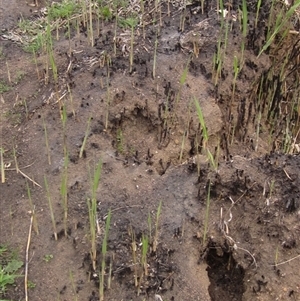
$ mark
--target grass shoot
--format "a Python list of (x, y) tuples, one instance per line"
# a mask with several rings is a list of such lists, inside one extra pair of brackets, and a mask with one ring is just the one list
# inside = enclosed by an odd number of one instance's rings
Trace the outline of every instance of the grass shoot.
[(43, 123), (45, 138), (46, 148), (47, 150), (48, 164), (51, 165), (51, 157), (49, 145), (48, 136), (46, 124), (44, 118), (43, 119)]
[[(270, 34), (268, 39), (258, 55), (258, 57), (270, 47), (275, 38), (278, 34), (287, 24), (288, 23), (298, 7), (300, 6), (300, 2), (298, 1), (296, 1), (288, 10), (284, 16), (282, 11), (278, 14), (276, 19), (274, 31)], [(274, 2), (273, 0), (272, 4), (273, 6), (273, 2)]]
[(35, 207), (32, 201), (31, 195), (31, 191), (27, 181), (26, 179), (26, 183), (27, 193), (29, 201), (30, 209), (33, 219), (33, 224), (34, 232), (35, 230), (36, 234), (39, 234), (39, 232), (37, 220), (35, 211)]
[(73, 273), (70, 269), (69, 274), (70, 280), (73, 293), (75, 295), (75, 299), (73, 300), (78, 301), (78, 295), (77, 291), (78, 291), (75, 284), (74, 279)]
[(88, 136), (89, 136), (90, 130), (90, 126), (91, 118), (90, 116), (87, 123), (87, 127), (86, 131), (82, 145), (80, 149), (79, 158), (82, 158), (84, 150), (85, 150), (85, 148)]
[(100, 276), (99, 293), (100, 301), (103, 301), (104, 299), (104, 281), (106, 262), (107, 244), (108, 239), (108, 235), (110, 226), (111, 218), (111, 211), (110, 209), (106, 218), (104, 238), (102, 244), (102, 254), (101, 271)]
[(50, 208), (50, 213), (53, 229), (54, 237), (56, 241), (58, 239), (57, 234), (56, 223), (53, 210), (51, 198), (50, 192), (47, 179), (45, 175), (44, 176), (44, 182), (47, 196), (48, 200), (49, 210)]
[(259, 17), (259, 13), (261, 5), (262, 0), (258, 0), (257, 3), (256, 12), (255, 25), (255, 29), (257, 26)]
[(66, 238), (68, 235), (67, 225), (68, 213), (68, 190), (67, 186), (68, 180), (68, 168), (69, 158), (67, 152), (64, 158), (64, 163), (62, 176), (61, 181), (60, 193), (61, 195), (62, 205), (64, 213), (63, 217), (64, 231)]
[(206, 207), (205, 218), (204, 225), (203, 242), (203, 246), (205, 246), (206, 242), (206, 241), (208, 230), (209, 213), (210, 205), (210, 197), (211, 185), (210, 180), (208, 180), (207, 193)]
[(158, 243), (159, 231), (159, 222), (161, 211), (162, 205), (162, 201), (160, 201), (160, 202), (157, 209), (156, 217), (155, 228), (155, 232), (153, 242), (153, 252), (156, 252)]
[(93, 178), (91, 181), (92, 193), (91, 199), (87, 200), (89, 215), (90, 237), (91, 249), (90, 253), (92, 261), (93, 270), (96, 271), (97, 251), (96, 237), (97, 235), (97, 201), (96, 196), (98, 187), (100, 182), (100, 178), (102, 169), (102, 162), (100, 159), (94, 171)]
[(131, 225), (130, 226), (129, 230), (129, 234), (131, 237), (131, 242), (132, 256), (133, 260), (134, 278), (134, 282), (136, 288), (138, 285), (138, 277), (137, 260), (137, 254), (136, 256), (137, 249), (135, 233)]
[(139, 278), (138, 290), (137, 294), (139, 297), (140, 293), (140, 290), (142, 286), (143, 278), (144, 274), (147, 278), (148, 274), (147, 257), (147, 256), (149, 244), (149, 239), (147, 235), (142, 234), (142, 239), (141, 262), (141, 270)]
[(3, 156), (4, 152), (4, 150), (1, 146), (0, 151), (0, 156), (1, 172), (1, 183), (5, 183), (5, 171), (4, 160)]

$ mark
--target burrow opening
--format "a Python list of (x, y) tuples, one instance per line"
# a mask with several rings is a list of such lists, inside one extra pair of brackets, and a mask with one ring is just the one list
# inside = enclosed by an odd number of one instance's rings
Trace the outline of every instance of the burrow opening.
[(234, 258), (231, 250), (225, 250), (220, 246), (214, 246), (209, 247), (206, 261), (208, 266), (207, 268), (208, 276), (210, 280), (209, 291), (210, 296), (212, 301), (227, 300), (238, 301), (242, 301), (242, 298), (245, 291), (244, 282), (244, 278), (245, 272), (241, 265), (238, 264)]

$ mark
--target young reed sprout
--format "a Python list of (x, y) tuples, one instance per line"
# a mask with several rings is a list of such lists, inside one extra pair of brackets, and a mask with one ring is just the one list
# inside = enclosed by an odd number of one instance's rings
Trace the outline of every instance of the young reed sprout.
[(149, 245), (149, 240), (148, 236), (143, 234), (142, 237), (142, 254), (141, 261), (145, 276), (148, 276), (147, 258), (148, 249)]
[(153, 243), (153, 252), (156, 252), (158, 243), (159, 229), (159, 222), (161, 211), (162, 205), (162, 201), (160, 201), (157, 211), (156, 215), (155, 232)]
[(201, 11), (203, 15), (204, 13), (204, 0), (201, 0)]
[(208, 180), (207, 195), (206, 207), (205, 216), (204, 228), (203, 239), (203, 246), (205, 246), (206, 242), (207, 235), (208, 231), (209, 212), (210, 204), (210, 197), (211, 185), (210, 180)]
[(79, 158), (82, 158), (84, 150), (85, 150), (85, 146), (87, 141), (88, 136), (90, 132), (90, 127), (91, 117), (89, 117), (87, 125), (87, 127), (84, 139), (81, 147), (80, 150)]
[(37, 78), (39, 82), (41, 78), (40, 79), (40, 74), (37, 61), (36, 51), (33, 49), (32, 54), (33, 52), (33, 58), (36, 70)]
[(12, 82), (9, 68), (8, 63), (6, 60), (7, 73), (8, 81), (10, 84)]
[(202, 132), (204, 140), (204, 148), (206, 148), (206, 145), (208, 141), (208, 134), (204, 118), (202, 111), (202, 110), (198, 101), (195, 97), (194, 99), (195, 105), (196, 106), (197, 114), (199, 121), (200, 124), (202, 129)]
[(202, 110), (198, 101), (195, 97), (194, 100), (197, 112), (198, 117), (202, 132), (203, 140), (203, 148), (206, 152), (206, 154), (211, 166), (212, 166), (214, 170), (217, 170), (217, 165), (214, 159), (214, 157), (210, 151), (207, 146), (208, 142), (208, 133), (204, 118), (202, 111)]
[(129, 233), (131, 236), (132, 255), (133, 259), (134, 278), (135, 287), (139, 286), (138, 285), (138, 277), (137, 260), (136, 252), (137, 250), (135, 234), (134, 230), (133, 230), (131, 225), (130, 224)]
[(64, 212), (63, 220), (64, 228), (64, 233), (67, 238), (68, 234), (67, 228), (68, 210), (68, 190), (67, 186), (68, 178), (68, 168), (69, 158), (67, 152), (64, 157), (64, 164), (61, 182), (60, 192), (62, 201), (62, 205)]
[[(222, 41), (224, 36), (224, 32), (223, 32), (225, 21), (224, 23), (225, 17), (225, 12), (224, 7), (223, 0), (219, 0), (218, 2), (217, 0), (217, 12), (219, 12), (221, 17), (220, 33), (217, 45), (217, 51), (215, 55), (214, 53), (213, 60), (213, 73), (215, 73), (215, 79), (214, 84), (217, 85), (219, 77), (221, 76), (222, 64)], [(226, 48), (227, 42), (227, 38), (229, 26), (227, 26), (225, 30), (226, 30), (225, 35), (226, 38), (225, 43), (225, 50)]]
[(242, 23), (243, 21), (242, 26), (242, 34), (244, 38), (247, 36), (248, 19), (247, 3), (246, 0), (243, 0), (242, 3)]
[(245, 46), (245, 42), (247, 34), (248, 20), (248, 16), (247, 5), (246, 0), (243, 0), (242, 3), (242, 15), (243, 13), (242, 20), (242, 31), (243, 39), (241, 47), (241, 60), (243, 61), (244, 52)]
[[(179, 90), (178, 94), (177, 92), (175, 103), (174, 106), (174, 110), (176, 113), (176, 108), (181, 98), (182, 90), (182, 89), (185, 84), (187, 77), (189, 69), (189, 67), (192, 55), (191, 54), (187, 61), (186, 65), (180, 77), (179, 83), (180, 83)], [(175, 115), (176, 114), (172, 115), (172, 122), (174, 122)]]
[(67, 149), (66, 134), (66, 123), (67, 119), (66, 106), (64, 105), (63, 104), (61, 118), (62, 118), (63, 132), (63, 142), (64, 162), (64, 166), (62, 176), (60, 193), (61, 193), (62, 202), (64, 213), (63, 224), (64, 222), (64, 232), (66, 237), (68, 236), (67, 232), (67, 228), (68, 208), (68, 193), (67, 189), (68, 175), (68, 169), (69, 157)]
[(67, 157), (67, 153), (68, 153), (67, 149), (67, 145), (66, 138), (67, 138), (66, 133), (66, 126), (67, 116), (66, 107), (64, 104), (62, 107), (62, 114), (61, 114), (63, 129), (63, 145), (64, 157)]
[(45, 138), (46, 148), (47, 150), (48, 164), (51, 165), (51, 158), (49, 145), (48, 136), (46, 124), (44, 118), (43, 119), (43, 123)]
[(141, 271), (139, 279), (138, 290), (137, 294), (139, 297), (140, 293), (140, 290), (142, 286), (143, 276), (148, 276), (147, 257), (149, 242), (148, 236), (142, 234), (142, 243), (141, 262)]
[(78, 301), (78, 297), (77, 290), (74, 280), (74, 277), (72, 272), (70, 269), (69, 273), (71, 284), (73, 292), (73, 293), (75, 296), (75, 301)]
[(256, 138), (255, 151), (259, 150), (258, 149), (259, 143), (260, 125), (262, 115), (260, 111), (258, 114), (258, 116), (256, 128)]
[(141, 6), (141, 16), (142, 30), (142, 34), (144, 40), (145, 38), (145, 18), (144, 20), (145, 14), (145, 0), (141, 0), (140, 2)]
[(224, 43), (224, 47), (223, 51), (225, 54), (227, 47), (228, 41), (228, 39), (229, 41), (228, 36), (230, 25), (229, 27), (229, 22), (228, 20), (226, 21), (224, 27), (225, 25), (225, 34)]
[(261, 5), (262, 0), (258, 0), (257, 3), (256, 11), (255, 26), (256, 29), (257, 25), (259, 17), (259, 13)]
[(14, 146), (13, 149), (13, 155), (15, 164), (16, 172), (19, 173), (20, 172), (17, 160), (16, 151)]
[(0, 156), (1, 172), (1, 183), (5, 183), (5, 171), (4, 160), (3, 156), (4, 152), (4, 150), (1, 146), (0, 151)]
[(134, 29), (137, 23), (137, 22), (135, 18), (131, 18), (127, 20), (127, 24), (129, 25), (131, 29), (131, 33), (130, 48), (130, 66), (129, 73), (132, 73), (133, 67), (134, 51)]
[(29, 203), (31, 212), (33, 219), (33, 228), (37, 235), (38, 233), (39, 235), (39, 232), (37, 220), (35, 210), (35, 206), (33, 204), (31, 196), (31, 191), (27, 181), (26, 179), (27, 196), (28, 194)]
[(90, 199), (88, 199), (87, 202), (88, 206), (90, 231), (90, 235), (89, 240), (90, 238), (91, 248), (90, 252), (92, 263), (93, 269), (95, 272), (96, 268), (97, 251), (96, 242), (96, 237), (97, 231), (96, 227), (97, 209), (97, 204), (96, 200)]
[(53, 228), (54, 236), (55, 240), (59, 239), (58, 238), (57, 236), (56, 223), (53, 210), (52, 203), (51, 199), (50, 192), (47, 179), (45, 175), (44, 176), (44, 182), (47, 195), (48, 201), (50, 212), (51, 219)]
[[(229, 114), (228, 118), (230, 121), (231, 115), (231, 108), (234, 101), (235, 91), (236, 85), (236, 81), (240, 70), (239, 63), (237, 56), (234, 56), (233, 66), (234, 76), (233, 83), (232, 94), (229, 106)], [(233, 139), (233, 134), (232, 136), (232, 141)]]
[(215, 73), (215, 80), (214, 84), (216, 85), (218, 84), (218, 80), (221, 74), (222, 66), (223, 63), (222, 58), (222, 46), (221, 48), (222, 42), (222, 38), (220, 35), (217, 45), (217, 51), (215, 55), (214, 53), (213, 60), (213, 70)]
[(279, 250), (278, 245), (275, 252), (275, 256), (274, 265), (276, 268), (279, 261)]
[(154, 80), (156, 75), (156, 70), (157, 54), (158, 38), (158, 34), (157, 32), (156, 37), (154, 49), (153, 65), (153, 67), (152, 76)]
[(89, 8), (89, 32), (88, 30), (89, 34), (89, 38), (91, 45), (91, 47), (94, 47), (94, 43), (93, 30), (93, 13), (92, 15), (93, 10), (92, 5), (92, 1), (90, 1)]
[(107, 93), (106, 107), (105, 124), (105, 130), (109, 129), (108, 128), (109, 116), (110, 96), (110, 82), (109, 84), (110, 76), (110, 72), (109, 68), (111, 63), (111, 57), (110, 59), (109, 55), (105, 55), (105, 62), (107, 69), (107, 73), (106, 82), (107, 90), (106, 95)]
[(109, 258), (109, 269), (107, 283), (107, 288), (110, 289), (111, 289), (111, 284), (112, 274), (112, 270), (113, 256)]
[(100, 301), (103, 301), (104, 299), (104, 280), (106, 263), (105, 258), (106, 260), (107, 247), (108, 235), (110, 226), (111, 218), (111, 210), (109, 210), (106, 220), (105, 227), (105, 233), (102, 245), (102, 254), (101, 271), (99, 289), (99, 293)]
[(55, 62), (54, 56), (53, 45), (52, 35), (51, 31), (51, 27), (49, 17), (47, 19), (46, 37), (47, 49), (47, 53), (50, 61), (50, 65), (52, 70), (54, 82), (56, 85), (58, 80), (58, 75), (57, 66)]
[(92, 198), (87, 200), (89, 215), (90, 235), (91, 251), (90, 251), (92, 262), (93, 270), (96, 271), (97, 251), (96, 237), (97, 235), (97, 201), (96, 197), (97, 191), (99, 185), (102, 167), (102, 161), (100, 160), (97, 165), (95, 171), (94, 169), (93, 179), (91, 180), (92, 194)]
[(149, 234), (150, 242), (152, 238), (152, 224), (151, 215), (149, 211), (147, 221), (148, 224)]
[(188, 132), (186, 131), (184, 131), (182, 139), (181, 148), (179, 158), (179, 162), (181, 165), (182, 161), (183, 154), (185, 143), (186, 137), (188, 136)]
[(71, 106), (73, 115), (75, 117), (76, 114), (75, 113), (73, 102), (73, 98), (71, 89), (69, 83), (67, 83), (68, 92), (70, 97)]

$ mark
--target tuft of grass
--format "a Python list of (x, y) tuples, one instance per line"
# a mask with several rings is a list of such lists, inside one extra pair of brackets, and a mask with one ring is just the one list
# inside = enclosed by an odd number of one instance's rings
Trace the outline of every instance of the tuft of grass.
[(147, 256), (149, 245), (149, 240), (148, 236), (143, 234), (142, 237), (142, 251), (141, 262), (145, 277), (146, 276), (148, 276), (147, 258)]
[[(46, 36), (46, 43), (47, 55), (49, 59), (50, 63), (50, 65), (53, 75), (53, 77), (55, 85), (57, 85), (58, 77), (58, 71), (54, 56), (53, 43), (51, 30), (50, 19), (49, 15), (47, 19)], [(57, 96), (58, 98), (58, 95)]]
[(0, 81), (0, 94), (10, 91), (11, 87), (4, 82), (5, 81)]
[(206, 155), (210, 163), (214, 170), (217, 170), (217, 166), (218, 167), (214, 158), (214, 157), (210, 151), (207, 144), (208, 144), (208, 138), (209, 138), (207, 129), (202, 111), (199, 102), (195, 97), (194, 100), (196, 108), (199, 121), (202, 130), (203, 140), (203, 148), (206, 152)]
[(65, 0), (60, 3), (56, 2), (49, 6), (48, 11), (48, 15), (50, 20), (53, 21), (60, 19), (67, 19), (72, 15), (73, 15), (80, 10), (80, 6), (77, 1), (76, 1)]
[[(289, 21), (290, 21), (296, 10), (300, 5), (300, 1), (295, 1), (295, 4), (291, 6), (285, 14), (281, 10), (277, 15), (273, 33), (271, 35), (270, 32), (270, 21), (269, 23), (267, 36), (268, 36), (267, 42), (265, 44), (258, 55), (258, 57), (265, 51), (269, 48), (272, 43), (277, 35), (284, 29)], [(274, 0), (272, 3), (272, 8), (273, 6)]]
[(147, 278), (148, 274), (147, 259), (148, 248), (149, 246), (149, 239), (147, 235), (142, 234), (142, 240), (141, 245), (142, 243), (141, 258), (141, 270), (139, 278), (138, 290), (137, 294), (139, 297), (140, 293), (140, 288), (141, 290), (144, 274)]
[(119, 21), (121, 26), (128, 27), (129, 27), (131, 31), (130, 48), (130, 53), (129, 58), (130, 64), (129, 73), (132, 73), (133, 68), (134, 50), (134, 30), (138, 23), (138, 19), (134, 17), (129, 17), (131, 18), (124, 19), (120, 19)]
[(35, 36), (30, 42), (24, 45), (23, 50), (26, 52), (31, 53), (35, 55), (39, 52), (42, 48), (45, 41), (45, 39), (43, 33), (40, 32), (35, 35)]

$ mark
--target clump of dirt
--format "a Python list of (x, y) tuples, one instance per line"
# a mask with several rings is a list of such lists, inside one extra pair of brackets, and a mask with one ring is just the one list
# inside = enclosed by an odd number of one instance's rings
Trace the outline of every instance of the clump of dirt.
[[(104, 295), (106, 300), (298, 300), (300, 295), (299, 282), (299, 168), (299, 114), (297, 74), (299, 44), (291, 39), (277, 39), (264, 52), (260, 53), (268, 38), (267, 32), (271, 2), (261, 3), (259, 17), (256, 21), (257, 1), (247, 1), (248, 31), (246, 38), (241, 31), (242, 0), (226, 4), (226, 18), (222, 18), (216, 1), (204, 1), (203, 12), (198, 3), (160, 3), (161, 15), (156, 12), (154, 2), (145, 3), (144, 21), (134, 30), (134, 41), (131, 45), (131, 30), (125, 27), (115, 27), (116, 19), (102, 21), (100, 30), (95, 19), (92, 43), (89, 27), (82, 20), (68, 32), (65, 21), (61, 22), (53, 42), (53, 54), (58, 72), (58, 81), (54, 77), (45, 53), (41, 50), (34, 55), (24, 52), (23, 48), (29, 40), (30, 30), (21, 30), (16, 21), (22, 16), (34, 22), (45, 20), (44, 2), (38, 6), (19, 4), (7, 2), (0, 11), (6, 21), (2, 24), (0, 61), (5, 68), (0, 69), (1, 92), (1, 141), (5, 178), (1, 177), (1, 203), (0, 244), (8, 243), (25, 253), (32, 210), (27, 189), (29, 185), (40, 234), (33, 232), (30, 241), (29, 265), (30, 300), (99, 300), (100, 270), (104, 261)], [(92, 195), (92, 173), (99, 160), (102, 164), (101, 180), (97, 193), (97, 270), (92, 267), (89, 210), (87, 201)], [(59, 240), (54, 240), (50, 211), (43, 177), (47, 177)], [(18, 284), (3, 297), (16, 300), (24, 298), (23, 279), (18, 279)], [(67, 167), (68, 224), (65, 230), (62, 188)], [(105, 257), (102, 249), (109, 209), (112, 215)], [(233, 67), (234, 58), (238, 58), (240, 68), (236, 79)], [(142, 256), (146, 237), (148, 242), (146, 265)], [(275, 11), (288, 10), (285, 4), (278, 3)], [(130, 17), (130, 11), (120, 11), (120, 18)], [(140, 11), (141, 7), (131, 2), (128, 8)], [(292, 35), (298, 30), (296, 22), (288, 33)], [(86, 144), (82, 157), (78, 156), (85, 140)], [(276, 55), (281, 48), (288, 56)], [(195, 101), (200, 104), (201, 112), (197, 112)], [(217, 60), (219, 50), (223, 61)], [(201, 125), (201, 113), (206, 123)]]

